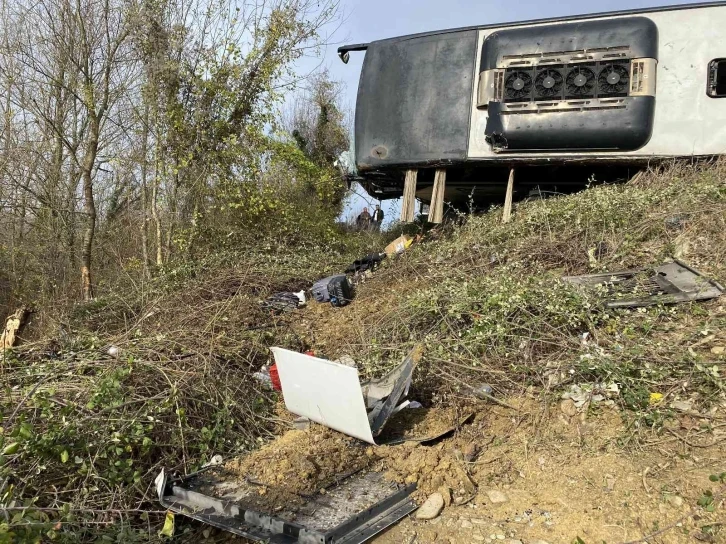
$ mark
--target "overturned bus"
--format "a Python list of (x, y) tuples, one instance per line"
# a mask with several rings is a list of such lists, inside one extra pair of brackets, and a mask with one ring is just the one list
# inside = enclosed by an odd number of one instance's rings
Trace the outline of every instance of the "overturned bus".
[(404, 196), (402, 219), (412, 220), (414, 199), (430, 202), (433, 214), (442, 209), (443, 201), (458, 203), (471, 199), (484, 204), (503, 201), (508, 179), (513, 179), (514, 198), (525, 196), (535, 188), (565, 192), (582, 186), (587, 180), (608, 181), (627, 178), (658, 160), (690, 157), (703, 158), (723, 154), (726, 148), (726, 1), (436, 31), (340, 47), (338, 53), (345, 63), (353, 51), (366, 51), (357, 95), (353, 165), (349, 178), (359, 181), (370, 195), (381, 200)]

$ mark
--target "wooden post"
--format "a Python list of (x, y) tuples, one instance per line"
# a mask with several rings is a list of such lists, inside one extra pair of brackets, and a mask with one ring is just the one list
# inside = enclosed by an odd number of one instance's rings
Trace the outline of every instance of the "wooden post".
[(511, 168), (510, 170), (507, 187), (503, 212), (502, 219), (502, 223), (506, 223), (510, 221), (511, 215), (513, 194), (514, 174), (514, 168)]
[(401, 222), (413, 222), (415, 215), (415, 198), (417, 179), (417, 170), (414, 169), (406, 171), (402, 205), (401, 212)]
[(428, 219), (429, 222), (434, 223), (441, 223), (443, 219), (444, 198), (446, 179), (446, 169), (437, 169), (435, 173), (435, 177)]

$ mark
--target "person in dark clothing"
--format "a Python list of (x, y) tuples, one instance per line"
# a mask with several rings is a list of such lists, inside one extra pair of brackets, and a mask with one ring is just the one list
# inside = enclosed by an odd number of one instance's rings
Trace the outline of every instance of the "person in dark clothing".
[(364, 207), (363, 211), (359, 215), (356, 220), (356, 223), (359, 230), (368, 230), (370, 226), (371, 222), (371, 216), (369, 212), (367, 207)]
[(381, 225), (384, 218), (384, 213), (380, 206), (381, 205), (376, 205), (376, 208), (373, 213), (372, 218), (372, 226), (375, 231), (380, 231)]

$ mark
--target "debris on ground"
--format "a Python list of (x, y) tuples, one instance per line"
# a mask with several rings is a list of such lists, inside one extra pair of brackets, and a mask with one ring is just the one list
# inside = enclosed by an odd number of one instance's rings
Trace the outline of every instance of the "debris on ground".
[(290, 311), (304, 307), (307, 303), (304, 290), (296, 293), (290, 292), (281, 292), (270, 296), (260, 303), (262, 308), (273, 313), (278, 314)]
[(601, 286), (606, 290), (606, 308), (630, 308), (693, 301), (707, 300), (718, 297), (724, 292), (724, 288), (717, 282), (704, 276), (696, 270), (677, 260), (651, 269), (639, 269), (589, 275), (562, 277), (563, 281), (573, 284), (592, 287)]
[(358, 371), (355, 367), (276, 347), (272, 348), (279, 374), (286, 407), (290, 412), (372, 444), (376, 443), (374, 439), (380, 434), (402, 398), (408, 393), (414, 369), (422, 354), (421, 346), (416, 346), (400, 364), (381, 378), (360, 383)]
[(354, 275), (364, 273), (369, 271), (372, 272), (376, 270), (387, 256), (385, 252), (383, 253), (371, 253), (360, 259), (355, 260), (351, 265), (346, 268), (345, 273)]
[(391, 256), (402, 253), (407, 249), (408, 249), (413, 242), (413, 240), (410, 236), (406, 235), (402, 235), (394, 240), (386, 246), (384, 251), (387, 256)]
[[(663, 226), (666, 218), (682, 212), (691, 216), (677, 234), (689, 242), (688, 263), (714, 278), (724, 278), (724, 168), (710, 171), (688, 168), (666, 176), (647, 176), (647, 184), (599, 187), (554, 201), (523, 206), (517, 219), (505, 226), (486, 213), (440, 228), (436, 242), (387, 262), (356, 291), (356, 301), (342, 309), (312, 302), (304, 311), (284, 312), (274, 319), (260, 310), (259, 301), (276, 292), (291, 292), (338, 271), (371, 249), (362, 245), (351, 254), (327, 247), (319, 263), (304, 251), (244, 255), (229, 268), (193, 268), (170, 283), (162, 273), (140, 294), (129, 291), (79, 307), (81, 317), (59, 324), (59, 339), (14, 349), (2, 364), (8, 386), (2, 407), (6, 436), (31, 422), (33, 435), (1, 445), (18, 502), (38, 499), (37, 507), (96, 508), (77, 524), (85, 529), (85, 520), (127, 528), (123, 516), (109, 518), (106, 509), (160, 509), (149, 503), (148, 478), (161, 463), (183, 473), (194, 472), (219, 451), (231, 456), (252, 450), (294, 421), (275, 394), (249, 377), (267, 361), (269, 344), (315, 352), (344, 363), (352, 355), (361, 380), (389, 371), (417, 341), (428, 349), (409, 392), (429, 410), (446, 410), (473, 397), (462, 384), (490, 384), (498, 399), (511, 405), (477, 402), (475, 419), (433, 443), (413, 442), (372, 448), (372, 465), (382, 467), (395, 481), (415, 480), (422, 488), (420, 500), (441, 492), (446, 507), (436, 519), (424, 522), (411, 517), (376, 539), (376, 544), (399, 544), (416, 532), (418, 542), (547, 541), (624, 542), (646, 538), (656, 524), (663, 529), (695, 510), (700, 522), (690, 518), (679, 528), (657, 537), (658, 542), (682, 544), (685, 530), (700, 535), (723, 516), (721, 502), (712, 513), (697, 505), (704, 491), (718, 492), (708, 477), (724, 471), (723, 355), (716, 348), (725, 346), (724, 301), (592, 314), (592, 293), (609, 292), (607, 284), (577, 291), (552, 279), (592, 271), (587, 250), (604, 238), (609, 247), (593, 271), (635, 269), (642, 263), (662, 263), (677, 242)], [(614, 407), (603, 399), (583, 420), (575, 400), (558, 398), (572, 386), (613, 382), (622, 389)], [(511, 500), (493, 509), (485, 491), (499, 489)], [(263, 500), (274, 494), (270, 486), (253, 486)], [(149, 525), (155, 534), (163, 514), (150, 514)], [(105, 354), (110, 345), (118, 347), (122, 364)], [(42, 438), (49, 433), (58, 438), (50, 451)], [(143, 422), (141, 437), (127, 422)], [(308, 420), (299, 422), (314, 433), (318, 426)], [(476, 485), (475, 493), (468, 493), (466, 475)], [(434, 470), (430, 477), (425, 470), (429, 455)], [(199, 524), (183, 525), (197, 536)], [(477, 455), (467, 455), (469, 445), (477, 445)], [(108, 463), (91, 463), (108, 455)]]
[(333, 307), (342, 307), (347, 305), (353, 300), (355, 293), (353, 286), (349, 278), (343, 274), (327, 277), (316, 281), (312, 287), (312, 295), (318, 303), (325, 303), (329, 302)]
[(612, 382), (607, 384), (573, 384), (569, 386), (568, 390), (563, 393), (561, 399), (571, 399), (577, 410), (580, 410), (587, 405), (602, 403), (608, 405), (614, 405), (613, 399), (619, 396), (620, 392), (619, 386), (616, 383)]
[(398, 486), (387, 481), (379, 471), (357, 470), (339, 474), (333, 480), (321, 483), (322, 487), (313, 493), (294, 492), (286, 485), (267, 485), (248, 477), (235, 479), (230, 477), (231, 473), (222, 469), (211, 469), (181, 478), (171, 478), (163, 470), (156, 478), (157, 493), (162, 504), (171, 511), (190, 516), (252, 540), (266, 542), (317, 542), (348, 541), (363, 542), (416, 509), (417, 504), (409, 497), (415, 486)]

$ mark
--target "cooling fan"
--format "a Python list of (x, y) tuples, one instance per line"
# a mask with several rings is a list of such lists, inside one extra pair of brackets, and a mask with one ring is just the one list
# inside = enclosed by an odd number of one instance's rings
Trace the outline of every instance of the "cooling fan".
[(610, 95), (627, 93), (629, 82), (629, 71), (627, 67), (619, 64), (608, 64), (601, 69), (598, 78), (598, 86), (599, 94), (605, 94)]
[(520, 71), (516, 71), (508, 74), (505, 83), (505, 98), (511, 100), (527, 100), (530, 94), (532, 87), (532, 76), (526, 72)]
[(566, 95), (571, 96), (580, 97), (592, 95), (596, 84), (596, 78), (594, 72), (589, 68), (585, 66), (579, 66), (570, 70), (566, 78)]
[(549, 68), (540, 71), (535, 78), (535, 92), (537, 98), (547, 98), (558, 97), (561, 95), (563, 80), (561, 73), (557, 70)]

